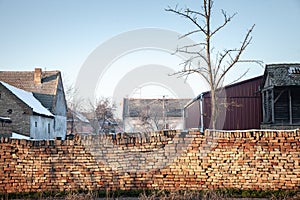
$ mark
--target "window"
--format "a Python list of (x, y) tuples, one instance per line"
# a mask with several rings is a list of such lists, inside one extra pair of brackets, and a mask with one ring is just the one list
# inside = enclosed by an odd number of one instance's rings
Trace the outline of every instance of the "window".
[(50, 123), (48, 123), (48, 134), (50, 134)]
[(35, 122), (35, 127), (37, 127), (37, 122)]
[(7, 112), (8, 114), (12, 114), (12, 109), (8, 109)]

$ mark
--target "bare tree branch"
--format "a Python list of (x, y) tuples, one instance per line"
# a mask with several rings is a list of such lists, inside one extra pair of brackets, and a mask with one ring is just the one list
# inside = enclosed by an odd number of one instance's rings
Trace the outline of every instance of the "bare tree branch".
[(250, 35), (253, 30), (255, 26), (254, 24), (248, 31), (242, 43), (242, 44), (238, 50), (235, 50), (233, 51), (237, 51), (237, 55), (235, 55), (234, 59), (233, 57), (231, 63), (229, 65), (225, 70), (220, 76), (218, 82), (217, 80), (216, 86), (219, 87), (221, 81), (232, 67), (239, 61), (240, 57), (244, 51), (250, 43), (252, 39), (251, 35)]
[(233, 84), (239, 81), (249, 72), (250, 68), (248, 68), (245, 72), (236, 79), (233, 81), (229, 83), (230, 84), (228, 85)]
[[(210, 85), (211, 99), (211, 110), (212, 128), (215, 128), (218, 107), (216, 91), (219, 91), (221, 87), (225, 77), (228, 73), (237, 63), (242, 62), (261, 63), (260, 61), (252, 60), (242, 60), (241, 56), (252, 40), (251, 34), (255, 25), (254, 25), (248, 30), (239, 47), (237, 48), (226, 49), (216, 55), (216, 59), (215, 63), (212, 62), (213, 48), (211, 45), (211, 38), (228, 24), (237, 14), (229, 15), (223, 10), (221, 11), (224, 20), (222, 24), (218, 26), (213, 30), (211, 30), (211, 22), (212, 8), (214, 3), (213, 0), (203, 0), (202, 11), (198, 12), (188, 8), (184, 9), (178, 9), (176, 5), (175, 9), (169, 7), (166, 11), (171, 12), (186, 19), (196, 26), (196, 29), (185, 34), (178, 38), (181, 39), (196, 34), (200, 34), (204, 35), (205, 40), (196, 44), (192, 44), (177, 48), (176, 53), (184, 53), (191, 56), (182, 63), (183, 69), (173, 74), (181, 77), (185, 76), (187, 77), (191, 74), (197, 73)], [(240, 80), (247, 72), (244, 73), (235, 81)], [(198, 20), (202, 20), (200, 25)], [(199, 49), (194, 47), (203, 47)]]
[(196, 30), (189, 32), (179, 37), (179, 39), (181, 39), (191, 35), (195, 33), (198, 33), (202, 31), (200, 30)]
[(206, 33), (205, 29), (199, 24), (198, 23), (196, 19), (192, 17), (191, 16), (190, 14), (186, 14), (186, 13), (179, 11), (181, 10), (177, 10), (170, 8), (164, 10), (168, 12), (172, 12), (174, 13), (190, 20), (193, 24), (197, 26), (201, 32)]
[(222, 12), (224, 19), (224, 23), (214, 30), (210, 35), (211, 37), (216, 33), (226, 26), (232, 19), (237, 13), (233, 14), (232, 16), (228, 16), (224, 10), (222, 10)]
[[(206, 44), (204, 43), (197, 43), (195, 44), (187, 45), (183, 47), (179, 47), (176, 49), (180, 50), (184, 50), (183, 49), (187, 50), (191, 48), (203, 46)], [(203, 48), (200, 49), (196, 52), (198, 53), (204, 50), (204, 46)]]

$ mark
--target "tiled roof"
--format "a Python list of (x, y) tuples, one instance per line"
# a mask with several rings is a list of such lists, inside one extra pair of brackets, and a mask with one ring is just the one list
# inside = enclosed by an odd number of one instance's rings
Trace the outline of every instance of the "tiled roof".
[(263, 85), (266, 87), (273, 86), (300, 86), (300, 78), (299, 74), (300, 70), (300, 63), (290, 63), (292, 64), (286, 63), (288, 64), (272, 64), (266, 65), (266, 69), (265, 69)]
[(42, 103), (42, 105), (50, 110), (52, 110), (53, 104), (57, 89), (60, 72), (58, 71), (46, 71), (42, 72), (41, 80), (41, 84), (36, 84), (34, 81), (34, 71), (0, 71), (0, 81), (6, 82), (7, 83), (15, 87), (22, 89), (26, 91), (33, 92), (34, 96)]
[(51, 117), (53, 117), (53, 114), (41, 104), (41, 102), (34, 97), (32, 92), (29, 92), (15, 87), (1, 81), (0, 80), (0, 84), (4, 86), (6, 88), (19, 99), (25, 103), (28, 107), (32, 108), (33, 112), (43, 115)]

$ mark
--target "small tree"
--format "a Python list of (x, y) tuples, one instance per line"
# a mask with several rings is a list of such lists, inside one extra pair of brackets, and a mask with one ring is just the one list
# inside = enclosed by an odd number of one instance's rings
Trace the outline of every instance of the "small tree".
[(97, 101), (96, 106), (95, 112), (97, 120), (100, 126), (100, 131), (106, 131), (113, 128), (113, 127), (116, 122), (114, 114), (114, 109), (115, 111), (116, 107), (114, 103), (113, 104), (110, 98), (101, 98), (101, 99)]
[(77, 93), (77, 91), (74, 86), (73, 84), (66, 84), (65, 95), (68, 111), (67, 110), (68, 124), (68, 130), (71, 134), (72, 133), (76, 132), (77, 126), (78, 125), (75, 121), (75, 116), (73, 115), (77, 112), (82, 112), (83, 110), (83, 106), (84, 102), (82, 98), (75, 98)]
[(156, 102), (151, 105), (145, 105), (141, 106), (141, 111), (140, 109), (139, 117), (145, 132), (149, 132), (153, 131), (162, 130), (164, 127), (164, 122), (163, 109), (164, 109), (162, 104), (160, 102)]
[[(211, 21), (212, 16), (213, 0), (203, 0), (202, 10), (199, 12), (188, 8), (184, 9), (178, 9), (176, 6), (174, 9), (169, 7), (166, 11), (174, 13), (188, 20), (195, 26), (195, 30), (189, 32), (180, 37), (182, 38), (197, 34), (202, 34), (205, 39), (204, 41), (199, 43), (181, 47), (177, 49), (177, 52), (189, 54), (190, 58), (184, 61), (182, 70), (175, 73), (176, 75), (187, 76), (193, 73), (199, 74), (209, 85), (211, 94), (211, 118), (212, 128), (215, 129), (217, 116), (217, 96), (216, 92), (222, 87), (223, 80), (230, 70), (239, 62), (251, 62), (260, 63), (259, 61), (253, 60), (247, 60), (241, 59), (241, 56), (252, 40), (251, 33), (253, 31), (254, 25), (248, 30), (239, 48), (225, 49), (219, 53), (217, 53), (214, 58), (213, 53), (212, 40), (215, 35), (229, 23), (236, 14), (229, 15), (222, 9), (222, 14), (224, 19), (223, 23), (215, 28), (212, 28)], [(198, 50), (194, 49), (198, 46)], [(192, 63), (197, 63), (196, 66)]]

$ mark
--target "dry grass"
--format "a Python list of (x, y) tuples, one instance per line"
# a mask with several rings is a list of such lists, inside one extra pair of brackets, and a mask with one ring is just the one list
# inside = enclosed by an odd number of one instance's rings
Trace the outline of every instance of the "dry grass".
[(139, 198), (141, 200), (183, 200), (181, 199), (190, 200), (219, 200), (224, 199), (225, 196), (223, 194), (213, 191), (209, 191), (211, 190), (203, 192), (191, 191), (178, 191), (167, 193), (163, 191), (156, 192), (150, 195), (147, 195), (144, 193), (139, 196)]
[(68, 194), (65, 198), (65, 200), (94, 200), (95, 198), (95, 194), (91, 193), (93, 192), (88, 192), (87, 194), (83, 194), (85, 193), (81, 194), (77, 193), (73, 194)]
[(280, 195), (277, 196), (273, 195), (272, 196), (270, 199), (271, 200), (299, 200), (300, 198), (300, 192), (295, 193), (294, 195), (290, 195), (286, 193), (284, 193)]
[[(206, 191), (141, 191), (133, 196), (132, 197), (133, 193), (129, 191), (125, 191), (124, 193), (108, 191), (104, 191), (104, 193), (94, 192), (81, 192), (59, 193), (54, 194), (52, 193), (47, 194), (41, 193), (34, 196), (17, 198), (1, 197), (0, 195), (0, 200), (13, 199), (19, 199), (17, 200), (26, 199), (51, 200), (111, 200), (113, 199), (118, 200), (124, 199), (137, 200), (137, 199), (144, 200), (183, 200), (181, 199), (190, 200), (235, 200), (239, 199), (248, 200), (255, 198), (259, 199), (280, 200), (296, 200), (300, 199), (300, 191), (276, 191), (251, 191), (242, 191), (238, 192), (234, 190), (208, 190)], [(98, 198), (100, 194), (102, 198)]]
[(274, 194), (264, 196), (264, 195), (258, 196), (259, 192), (255, 195), (251, 197), (251, 194), (250, 196), (246, 195), (235, 195), (229, 192), (223, 191), (219, 191), (209, 190), (207, 191), (182, 191), (168, 192), (160, 191), (147, 195), (144, 193), (140, 194), (139, 199), (142, 200), (183, 200), (181, 199), (190, 200), (235, 200), (239, 199), (248, 200), (259, 199), (280, 200), (299, 200), (300, 198), (300, 192), (292, 193), (286, 192), (272, 193)]
[(41, 200), (95, 200), (95, 199), (97, 195), (95, 193), (91, 192), (86, 193), (72, 192), (74, 193), (69, 193), (66, 195), (62, 197), (58, 197), (57, 195), (53, 197), (39, 198)]

